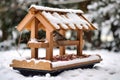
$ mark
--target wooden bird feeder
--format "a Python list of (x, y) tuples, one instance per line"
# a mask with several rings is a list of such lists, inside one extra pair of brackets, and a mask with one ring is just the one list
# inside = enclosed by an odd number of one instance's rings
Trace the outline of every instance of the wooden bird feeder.
[[(98, 63), (102, 60), (100, 56), (98, 55), (87, 55), (83, 58), (81, 58), (79, 57), (85, 56), (82, 52), (83, 44), (83, 32), (86, 31), (92, 30), (96, 30), (96, 26), (95, 28), (82, 14), (84, 13), (80, 10), (64, 9), (53, 8), (45, 7), (34, 5), (33, 4), (30, 8), (28, 13), (18, 25), (17, 28), (17, 30), (21, 32), (22, 31), (25, 29), (30, 30), (31, 32), (30, 40), (27, 45), (31, 48), (31, 59), (29, 59), (29, 62), (27, 59), (19, 60), (14, 59), (12, 62), (12, 64), (10, 66), (24, 73), (26, 71), (36, 71), (41, 73), (46, 72), (44, 73), (50, 72), (48, 73), (53, 73), (57, 71), (79, 67), (85, 67), (89, 65), (95, 65), (93, 64)], [(59, 47), (60, 52), (60, 56), (62, 56), (66, 55), (65, 52), (65, 46), (69, 46), (72, 45), (76, 45), (77, 47), (77, 52), (76, 56), (79, 58), (66, 61), (54, 61), (53, 54), (53, 48), (55, 47)], [(53, 32), (57, 30), (59, 30), (59, 33), (64, 36), (65, 36), (65, 32), (68, 30), (73, 30), (77, 32), (77, 40), (54, 40)], [(45, 41), (37, 41), (38, 36), (38, 32), (41, 28), (42, 29), (46, 31), (46, 37)], [(45, 48), (46, 50), (46, 56), (43, 61), (43, 59), (39, 59), (38, 56), (38, 48)], [(43, 52), (39, 53), (42, 54), (42, 53)]]

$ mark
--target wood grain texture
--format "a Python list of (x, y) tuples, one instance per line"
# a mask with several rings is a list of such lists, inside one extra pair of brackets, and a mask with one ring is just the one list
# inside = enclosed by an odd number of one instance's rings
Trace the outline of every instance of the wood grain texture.
[(59, 46), (67, 46), (74, 45), (78, 45), (79, 43), (79, 41), (77, 40), (61, 40), (63, 41), (58, 41), (54, 42), (54, 46), (58, 47)]
[(79, 44), (77, 44), (77, 54), (78, 56), (82, 56), (82, 52), (83, 44), (83, 34), (82, 30), (77, 30), (77, 40), (79, 40)]
[(53, 43), (53, 33), (48, 30), (46, 30), (46, 38), (49, 44), (49, 47), (46, 48), (46, 60), (48, 60), (52, 61), (53, 55), (53, 46), (54, 48)]
[(35, 15), (36, 17), (41, 23), (45, 28), (51, 32), (54, 30), (55, 30), (55, 29), (51, 23), (39, 12)]
[[(36, 38), (37, 40), (38, 34), (38, 27), (39, 21), (35, 18), (34, 18), (31, 24), (31, 39), (35, 39)], [(36, 48), (32, 47), (31, 50), (31, 58), (36, 58), (37, 60), (38, 56), (38, 48)]]
[[(61, 46), (59, 47), (60, 51), (60, 55), (65, 55), (65, 46)], [(60, 35), (61, 33), (64, 37), (65, 35), (65, 31), (64, 30), (60, 30)]]
[(103, 59), (97, 59), (99, 60), (95, 60), (83, 62), (72, 64), (64, 66), (61, 66), (53, 68), (51, 69), (54, 70), (65, 69), (73, 67), (85, 65), (90, 64), (98, 63)]
[[(63, 66), (56, 67), (52, 67), (52, 62), (46, 62), (40, 61), (36, 63), (32, 60), (28, 62), (25, 60), (14, 60), (13, 59), (12, 64), (10, 64), (11, 67), (20, 68), (30, 69), (37, 70), (46, 70), (51, 71), (65, 69), (72, 68), (78, 66), (86, 65), (98, 63), (103, 60), (101, 58), (100, 56), (99, 59), (88, 61), (81, 62), (67, 65)], [(99, 55), (98, 54), (98, 56), (99, 56)]]
[(79, 16), (88, 22), (90, 26), (89, 25), (89, 30), (96, 30), (98, 29), (94, 26), (93, 25), (93, 24), (88, 21), (82, 14), (79, 14)]
[(28, 42), (27, 46), (33, 48), (31, 47), (36, 48), (45, 48), (49, 47), (49, 43), (39, 42), (35, 43), (31, 42)]
[[(60, 41), (57, 41), (53, 42), (53, 47), (66, 46), (75, 45), (79, 45), (79, 41), (77, 40), (72, 40), (74, 41), (68, 40), (64, 40)], [(28, 42), (27, 46), (33, 48), (31, 47), (36, 48), (45, 48), (49, 47), (49, 44), (51, 47), (51, 43), (50, 45), (47, 41), (47, 43), (43, 42)]]
[(11, 67), (22, 68), (30, 69), (41, 70), (52, 70), (52, 66), (51, 63), (47, 62), (43, 62), (41, 61), (37, 63), (36, 63), (32, 60), (28, 62), (25, 60), (20, 61), (18, 60), (13, 60), (11, 66), (10, 64)]
[(22, 31), (26, 26), (26, 25), (30, 24), (31, 21), (34, 17), (34, 15), (29, 12), (22, 20), (17, 26), (17, 29), (18, 31)]

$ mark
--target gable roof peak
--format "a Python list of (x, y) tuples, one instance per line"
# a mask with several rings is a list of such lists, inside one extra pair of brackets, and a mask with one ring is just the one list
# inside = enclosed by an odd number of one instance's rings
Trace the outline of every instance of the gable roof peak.
[(85, 13), (83, 11), (79, 9), (80, 10), (67, 9), (54, 8), (41, 6), (36, 5), (32, 4), (34, 5), (31, 5), (29, 9), (34, 8), (37, 10), (47, 11), (60, 12), (64, 12), (68, 13), (66, 12), (73, 13), (81, 13), (79, 14)]

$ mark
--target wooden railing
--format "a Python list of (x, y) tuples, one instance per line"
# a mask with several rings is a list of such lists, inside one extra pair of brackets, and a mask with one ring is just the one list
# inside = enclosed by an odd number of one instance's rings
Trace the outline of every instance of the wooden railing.
[[(75, 45), (79, 45), (79, 41), (77, 40), (64, 40), (62, 41), (55, 41), (54, 43), (54, 47), (64, 46)], [(28, 44), (28, 47), (37, 48), (46, 48), (50, 46), (51, 45), (47, 42), (28, 42), (27, 46)]]

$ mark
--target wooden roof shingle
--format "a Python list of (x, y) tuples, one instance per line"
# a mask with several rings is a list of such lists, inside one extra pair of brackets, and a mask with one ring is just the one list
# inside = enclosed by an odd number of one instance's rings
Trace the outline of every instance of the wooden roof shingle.
[(52, 28), (52, 30), (59, 29), (65, 29), (63, 30), (74, 29), (72, 30), (77, 29), (90, 30), (94, 30), (97, 28), (95, 27), (82, 15), (83, 13), (84, 12), (80, 10), (66, 9), (62, 9), (54, 8), (39, 6), (35, 5), (31, 5), (30, 9), (29, 7), (29, 12), (26, 16), (20, 23), (17, 28), (19, 32), (20, 31), (21, 31), (25, 28), (30, 29), (30, 25), (33, 18), (34, 18), (38, 19), (40, 23), (39, 28), (45, 27), (43, 28), (47, 29)]

